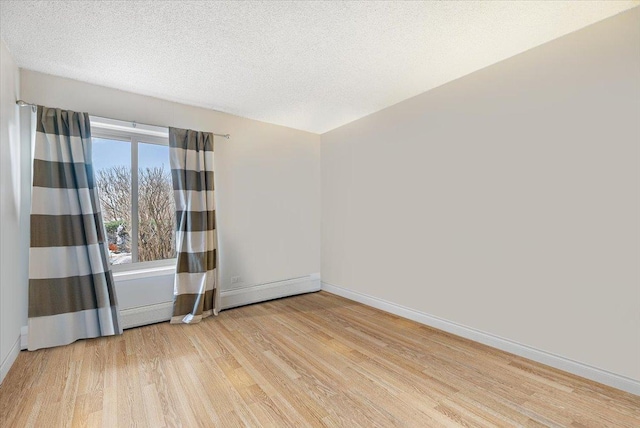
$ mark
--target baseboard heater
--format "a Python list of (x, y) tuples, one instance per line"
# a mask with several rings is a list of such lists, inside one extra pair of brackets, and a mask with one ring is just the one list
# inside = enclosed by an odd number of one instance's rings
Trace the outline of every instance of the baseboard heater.
[[(312, 274), (306, 276), (234, 289), (221, 291), (221, 309), (223, 310), (264, 301), (300, 294), (318, 291), (321, 289), (320, 274)], [(165, 302), (156, 304), (120, 310), (121, 322), (124, 329), (150, 324), (167, 321), (171, 318), (173, 302)]]

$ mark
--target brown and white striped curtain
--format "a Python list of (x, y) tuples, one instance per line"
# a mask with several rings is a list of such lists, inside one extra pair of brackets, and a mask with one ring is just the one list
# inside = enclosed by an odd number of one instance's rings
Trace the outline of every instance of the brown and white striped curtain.
[(171, 323), (195, 323), (210, 315), (217, 315), (219, 307), (219, 294), (217, 286), (217, 238), (215, 216), (214, 177), (214, 134), (174, 128), (169, 128), (170, 158), (176, 208), (176, 234), (177, 266), (174, 284), (174, 305)]
[(28, 350), (64, 345), (83, 338), (121, 334), (114, 284), (108, 261), (108, 249), (92, 167), (92, 147), (89, 114), (37, 106), (35, 149), (34, 153), (29, 265)]

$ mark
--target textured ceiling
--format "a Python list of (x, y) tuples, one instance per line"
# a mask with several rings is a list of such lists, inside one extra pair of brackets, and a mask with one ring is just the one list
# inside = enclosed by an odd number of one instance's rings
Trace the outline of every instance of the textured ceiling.
[(575, 1), (353, 2), (304, 2), (50, 1), (2, 1), (0, 27), (2, 37), (20, 67), (147, 95), (218, 110), (264, 121), (319, 133), (329, 130), (635, 6), (639, 1)]

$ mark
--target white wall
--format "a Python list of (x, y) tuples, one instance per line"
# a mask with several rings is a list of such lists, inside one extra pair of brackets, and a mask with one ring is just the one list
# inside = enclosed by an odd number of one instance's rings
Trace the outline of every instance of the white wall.
[(14, 101), (19, 97), (20, 83), (19, 71), (4, 42), (0, 39), (0, 77), (1, 81), (0, 92), (1, 96), (0, 109), (0, 381), (1, 383), (19, 352), (20, 329), (26, 322), (26, 300), (28, 241), (24, 234), (25, 229), (28, 225), (28, 210), (23, 209), (25, 202), (29, 203), (29, 167), (28, 150), (23, 150), (20, 141), (20, 112)]
[[(304, 276), (319, 272), (320, 266), (320, 141), (319, 135), (208, 110), (21, 69), (21, 95), (24, 100), (42, 105), (86, 112), (98, 116), (144, 123), (231, 134), (231, 140), (216, 138), (215, 144), (217, 215), (219, 236), (222, 291)], [(162, 293), (171, 296), (172, 276), (151, 278), (152, 283), (163, 287)], [(121, 301), (123, 310), (136, 305), (137, 293), (129, 303)], [(241, 276), (241, 282), (231, 285), (232, 276)], [(130, 282), (140, 289), (140, 279)], [(131, 293), (123, 291), (122, 295), (127, 299)], [(129, 285), (120, 283), (119, 289)]]
[(322, 135), (322, 281), (498, 336), (632, 379), (640, 380), (640, 8), (635, 8)]

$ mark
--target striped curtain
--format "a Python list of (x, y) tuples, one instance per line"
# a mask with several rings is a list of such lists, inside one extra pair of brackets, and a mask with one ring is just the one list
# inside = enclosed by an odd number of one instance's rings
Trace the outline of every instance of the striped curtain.
[(174, 284), (174, 305), (171, 323), (195, 323), (212, 314), (217, 315), (219, 306), (219, 294), (217, 288), (217, 240), (215, 216), (214, 181), (214, 147), (213, 134), (169, 127), (170, 158), (176, 208), (176, 234), (177, 266)]
[(28, 349), (32, 350), (68, 344), (79, 339), (121, 334), (114, 284), (108, 261), (108, 251), (92, 165), (92, 145), (88, 113), (79, 113), (37, 106), (35, 151), (34, 151), (29, 272)]

